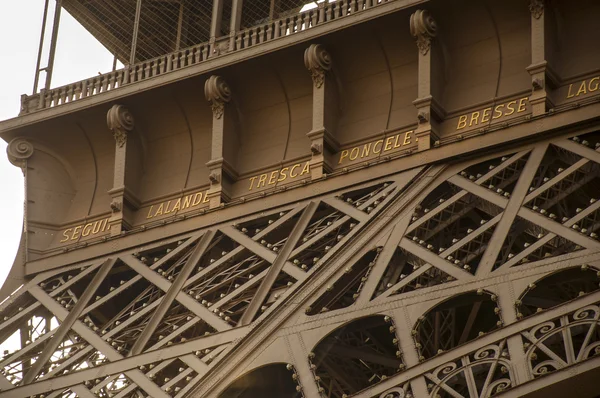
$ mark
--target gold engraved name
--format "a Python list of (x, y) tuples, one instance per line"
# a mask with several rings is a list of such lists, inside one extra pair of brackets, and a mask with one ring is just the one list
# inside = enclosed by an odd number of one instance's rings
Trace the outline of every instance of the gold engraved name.
[(357, 146), (347, 150), (342, 150), (338, 163), (339, 164), (346, 160), (348, 161), (352, 161), (370, 156), (372, 154), (378, 154), (412, 144), (412, 135), (413, 131), (408, 131), (408, 132), (396, 134), (396, 135), (370, 142), (366, 144)]
[(460, 115), (456, 130), (460, 130), (467, 127), (477, 126), (478, 124), (482, 124), (490, 121), (490, 120), (498, 119), (504, 116), (509, 116), (516, 113), (520, 113), (525, 111), (527, 105), (528, 97), (524, 97), (517, 100), (513, 100), (509, 102), (497, 105), (493, 108), (493, 112), (491, 107), (486, 108), (481, 111), (476, 111), (469, 114)]
[(206, 192), (197, 192), (197, 193), (188, 195), (182, 198), (178, 198), (177, 200), (170, 200), (162, 202), (157, 205), (151, 205), (147, 215), (146, 219), (150, 219), (158, 216), (170, 214), (182, 210), (195, 207), (209, 202)]
[(579, 83), (579, 87), (575, 93), (573, 90), (573, 84), (570, 84), (567, 95), (567, 99), (580, 96), (581, 95), (597, 91), (600, 87), (600, 76), (592, 78), (588, 80), (585, 80)]
[(64, 238), (60, 240), (60, 243), (76, 240), (80, 238), (84, 238), (90, 236), (96, 235), (106, 231), (109, 229), (109, 223), (108, 225), (109, 218), (108, 218), (80, 225), (73, 228), (69, 228), (63, 231), (62, 236)]
[(249, 191), (259, 188), (285, 181), (287, 178), (293, 179), (310, 173), (310, 163), (308, 160), (305, 164), (299, 163), (266, 173), (251, 177), (249, 180), (250, 182)]

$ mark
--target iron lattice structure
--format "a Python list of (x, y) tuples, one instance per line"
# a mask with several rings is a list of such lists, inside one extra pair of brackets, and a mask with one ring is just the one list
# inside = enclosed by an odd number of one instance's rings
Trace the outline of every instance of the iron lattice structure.
[[(276, 388), (283, 396), (366, 397), (488, 397), (541, 380), (583, 363), (596, 363), (600, 348), (599, 320), (600, 212), (600, 134), (592, 133), (584, 136), (556, 138), (458, 163), (426, 166), (238, 219), (232, 224), (218, 224), (151, 244), (38, 274), (1, 304), (0, 332), (5, 350), (0, 363), (0, 397), (174, 397), (197, 396), (252, 397), (269, 388), (256, 380), (277, 380), (288, 371), (290, 383)], [(287, 365), (260, 359), (260, 353), (279, 338), (288, 342), (279, 355)]]

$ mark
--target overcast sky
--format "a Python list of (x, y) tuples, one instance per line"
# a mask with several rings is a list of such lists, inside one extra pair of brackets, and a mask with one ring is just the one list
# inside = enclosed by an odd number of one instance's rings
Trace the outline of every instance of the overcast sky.
[[(19, 111), (21, 93), (31, 94), (33, 86), (44, 5), (44, 0), (21, 0), (13, 2), (4, 1), (0, 13), (0, 121), (16, 117)], [(61, 20), (52, 87), (59, 86), (87, 78), (102, 72), (110, 71), (112, 67), (112, 55), (103, 47), (68, 14), (63, 10)], [(21, 170), (11, 165), (6, 158), (6, 143), (0, 138), (0, 283), (3, 282), (13, 262), (18, 246), (22, 225), (23, 203), (23, 178)], [(46, 46), (42, 60), (42, 67), (46, 66), (50, 35), (50, 28), (55, 0), (51, 0), (46, 37)]]

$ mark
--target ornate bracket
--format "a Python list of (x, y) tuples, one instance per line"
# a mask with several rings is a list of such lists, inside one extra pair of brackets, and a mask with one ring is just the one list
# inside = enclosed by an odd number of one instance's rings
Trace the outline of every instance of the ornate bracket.
[(130, 111), (122, 105), (113, 105), (107, 114), (107, 123), (108, 127), (112, 132), (118, 147), (123, 147), (127, 140), (127, 133), (133, 130), (134, 124), (134, 118)]
[(7, 156), (10, 162), (15, 166), (19, 167), (23, 169), (26, 164), (26, 160), (32, 156), (34, 149), (33, 145), (30, 142), (23, 138), (16, 138), (11, 140), (7, 147)]
[(417, 46), (422, 55), (426, 55), (429, 51), (431, 47), (431, 42), (437, 33), (437, 26), (433, 18), (427, 10), (418, 10), (410, 16), (410, 31), (412, 35), (416, 40)]
[(533, 15), (535, 19), (540, 19), (544, 12), (544, 0), (530, 0), (529, 9), (532, 15)]
[(222, 119), (225, 104), (230, 102), (231, 98), (231, 91), (226, 81), (220, 76), (213, 75), (206, 81), (204, 90), (206, 99), (213, 104), (211, 105), (213, 114), (217, 119)]
[(318, 44), (312, 44), (305, 50), (304, 57), (304, 61), (305, 65), (310, 72), (315, 86), (320, 89), (323, 85), (325, 76), (332, 68), (332, 60), (330, 55), (322, 45)]

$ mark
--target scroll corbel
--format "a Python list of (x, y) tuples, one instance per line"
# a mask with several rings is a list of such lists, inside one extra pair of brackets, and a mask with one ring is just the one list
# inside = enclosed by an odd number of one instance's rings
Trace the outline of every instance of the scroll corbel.
[(133, 212), (141, 205), (135, 194), (141, 177), (141, 152), (140, 145), (134, 137), (134, 128), (135, 124), (133, 115), (124, 105), (112, 105), (107, 114), (107, 126), (111, 132), (115, 141), (115, 161), (113, 183), (113, 187), (109, 192), (111, 199), (110, 207), (112, 215), (109, 221), (110, 225), (111, 235), (118, 235), (124, 230), (130, 229), (132, 225)]
[(339, 150), (339, 145), (335, 137), (335, 130), (339, 115), (339, 108), (338, 87), (333, 75), (333, 62), (330, 53), (320, 44), (311, 44), (304, 52), (304, 63), (310, 73), (313, 83), (313, 122), (312, 129), (307, 135), (311, 142), (310, 147), (311, 157), (310, 166), (312, 179), (318, 179), (333, 169), (334, 162), (333, 158), (335, 153)]
[(418, 125), (415, 131), (415, 136), (418, 143), (418, 150), (426, 150), (430, 148), (432, 141), (438, 140), (436, 132), (438, 121), (443, 113), (440, 105), (435, 100), (434, 93), (436, 89), (441, 83), (436, 81), (438, 74), (432, 72), (432, 67), (439, 67), (442, 58), (440, 52), (435, 43), (436, 36), (438, 31), (436, 22), (427, 10), (417, 10), (410, 16), (410, 33), (414, 38), (419, 52), (418, 65), (419, 69), (418, 78), (418, 97), (413, 103), (417, 110), (417, 121)]
[(207, 194), (210, 208), (215, 208), (230, 200), (232, 185), (237, 178), (235, 167), (239, 142), (237, 130), (237, 120), (235, 110), (229, 109), (232, 98), (232, 92), (225, 79), (220, 76), (212, 75), (205, 83), (204, 92), (206, 100), (210, 102), (213, 116), (212, 129), (211, 160), (206, 164), (210, 171), (208, 176), (210, 184)]

